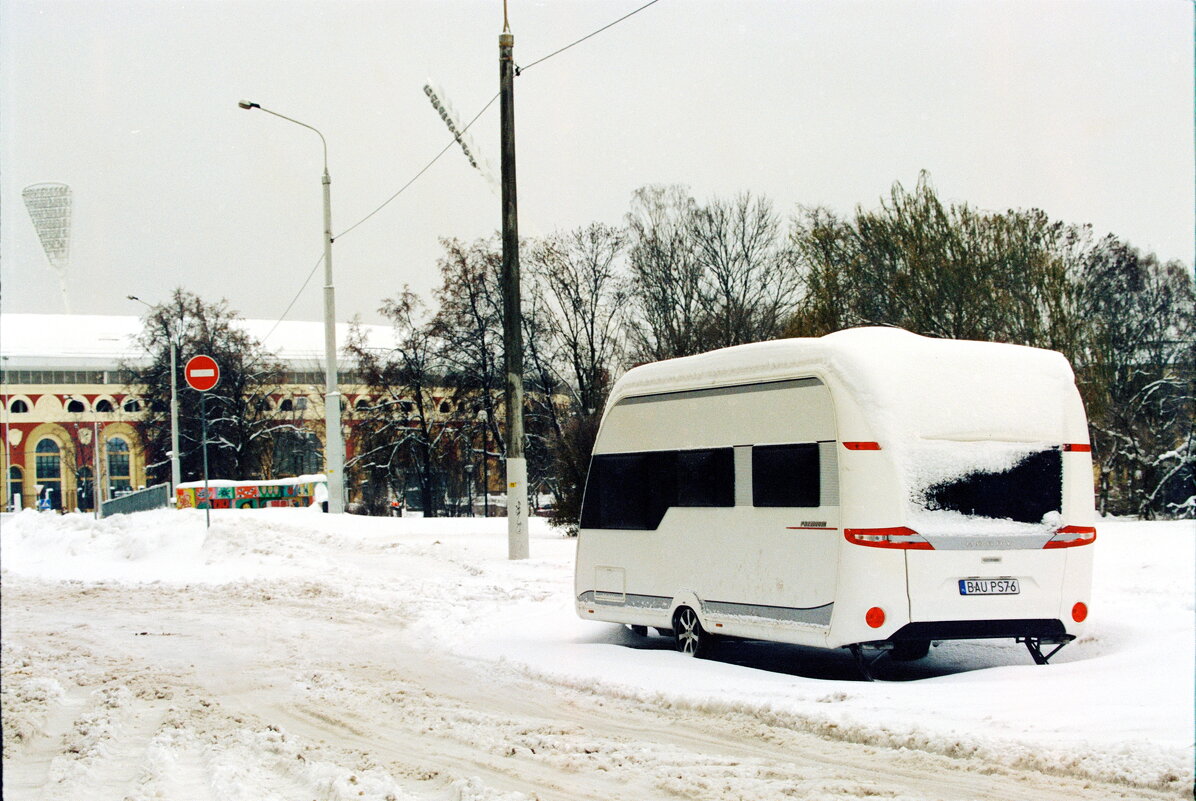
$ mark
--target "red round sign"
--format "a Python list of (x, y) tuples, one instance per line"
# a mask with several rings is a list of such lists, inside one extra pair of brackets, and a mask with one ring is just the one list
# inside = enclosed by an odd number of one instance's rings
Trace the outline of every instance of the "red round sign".
[(206, 355), (196, 355), (187, 362), (184, 370), (185, 378), (189, 386), (198, 391), (209, 391), (218, 384), (220, 376), (220, 369), (215, 360)]

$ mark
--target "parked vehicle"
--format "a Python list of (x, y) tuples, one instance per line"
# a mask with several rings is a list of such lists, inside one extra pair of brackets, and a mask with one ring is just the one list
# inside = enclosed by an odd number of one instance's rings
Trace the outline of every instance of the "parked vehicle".
[(617, 382), (607, 403), (594, 450), (583, 502), (575, 574), (576, 608), (580, 617), (673, 631), (680, 651), (701, 656), (717, 635), (853, 650), (867, 673), (868, 656), (886, 653), (900, 660), (924, 656), (933, 641), (1009, 637), (1024, 643), (1039, 664), (1080, 633), (1089, 609), (1094, 519), (1091, 458), (1085, 415), (1070, 366), (1059, 353), (1014, 345), (929, 339), (896, 329), (860, 328), (816, 338), (765, 342), (637, 367)]

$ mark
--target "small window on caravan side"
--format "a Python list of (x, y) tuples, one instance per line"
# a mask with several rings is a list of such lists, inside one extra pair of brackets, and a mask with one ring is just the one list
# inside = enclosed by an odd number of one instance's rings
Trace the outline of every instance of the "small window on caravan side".
[(730, 448), (677, 451), (676, 474), (677, 498), (673, 505), (681, 507), (730, 507), (734, 505), (734, 451)]
[(752, 452), (753, 507), (818, 507), (820, 503), (820, 483), (819, 446), (815, 443), (754, 446)]

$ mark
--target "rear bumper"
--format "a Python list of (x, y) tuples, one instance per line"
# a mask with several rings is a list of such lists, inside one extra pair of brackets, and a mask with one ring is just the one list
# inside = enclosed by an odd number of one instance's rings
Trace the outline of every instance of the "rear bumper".
[(991, 620), (963, 620), (920, 622), (909, 623), (894, 632), (888, 639), (892, 641), (939, 641), (946, 640), (1032, 638), (1044, 642), (1067, 642), (1074, 639), (1074, 635), (1068, 634), (1063, 621), (1056, 619), (995, 619)]

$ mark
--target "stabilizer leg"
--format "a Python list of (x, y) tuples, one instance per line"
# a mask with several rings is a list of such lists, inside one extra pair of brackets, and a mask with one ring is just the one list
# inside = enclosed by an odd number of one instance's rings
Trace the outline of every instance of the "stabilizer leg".
[(1039, 638), (1026, 637), (1024, 638), (1016, 638), (1016, 641), (1024, 644), (1037, 665), (1047, 665), (1050, 659), (1066, 645), (1071, 641), (1067, 640), (1057, 643), (1046, 643), (1056, 645), (1049, 653), (1043, 654), (1042, 649), (1043, 642)]
[(871, 668), (878, 662), (888, 652), (884, 650), (878, 650), (876, 655), (870, 659), (864, 654), (864, 649), (858, 644), (852, 644), (848, 646), (864, 679), (868, 681), (876, 681)]

